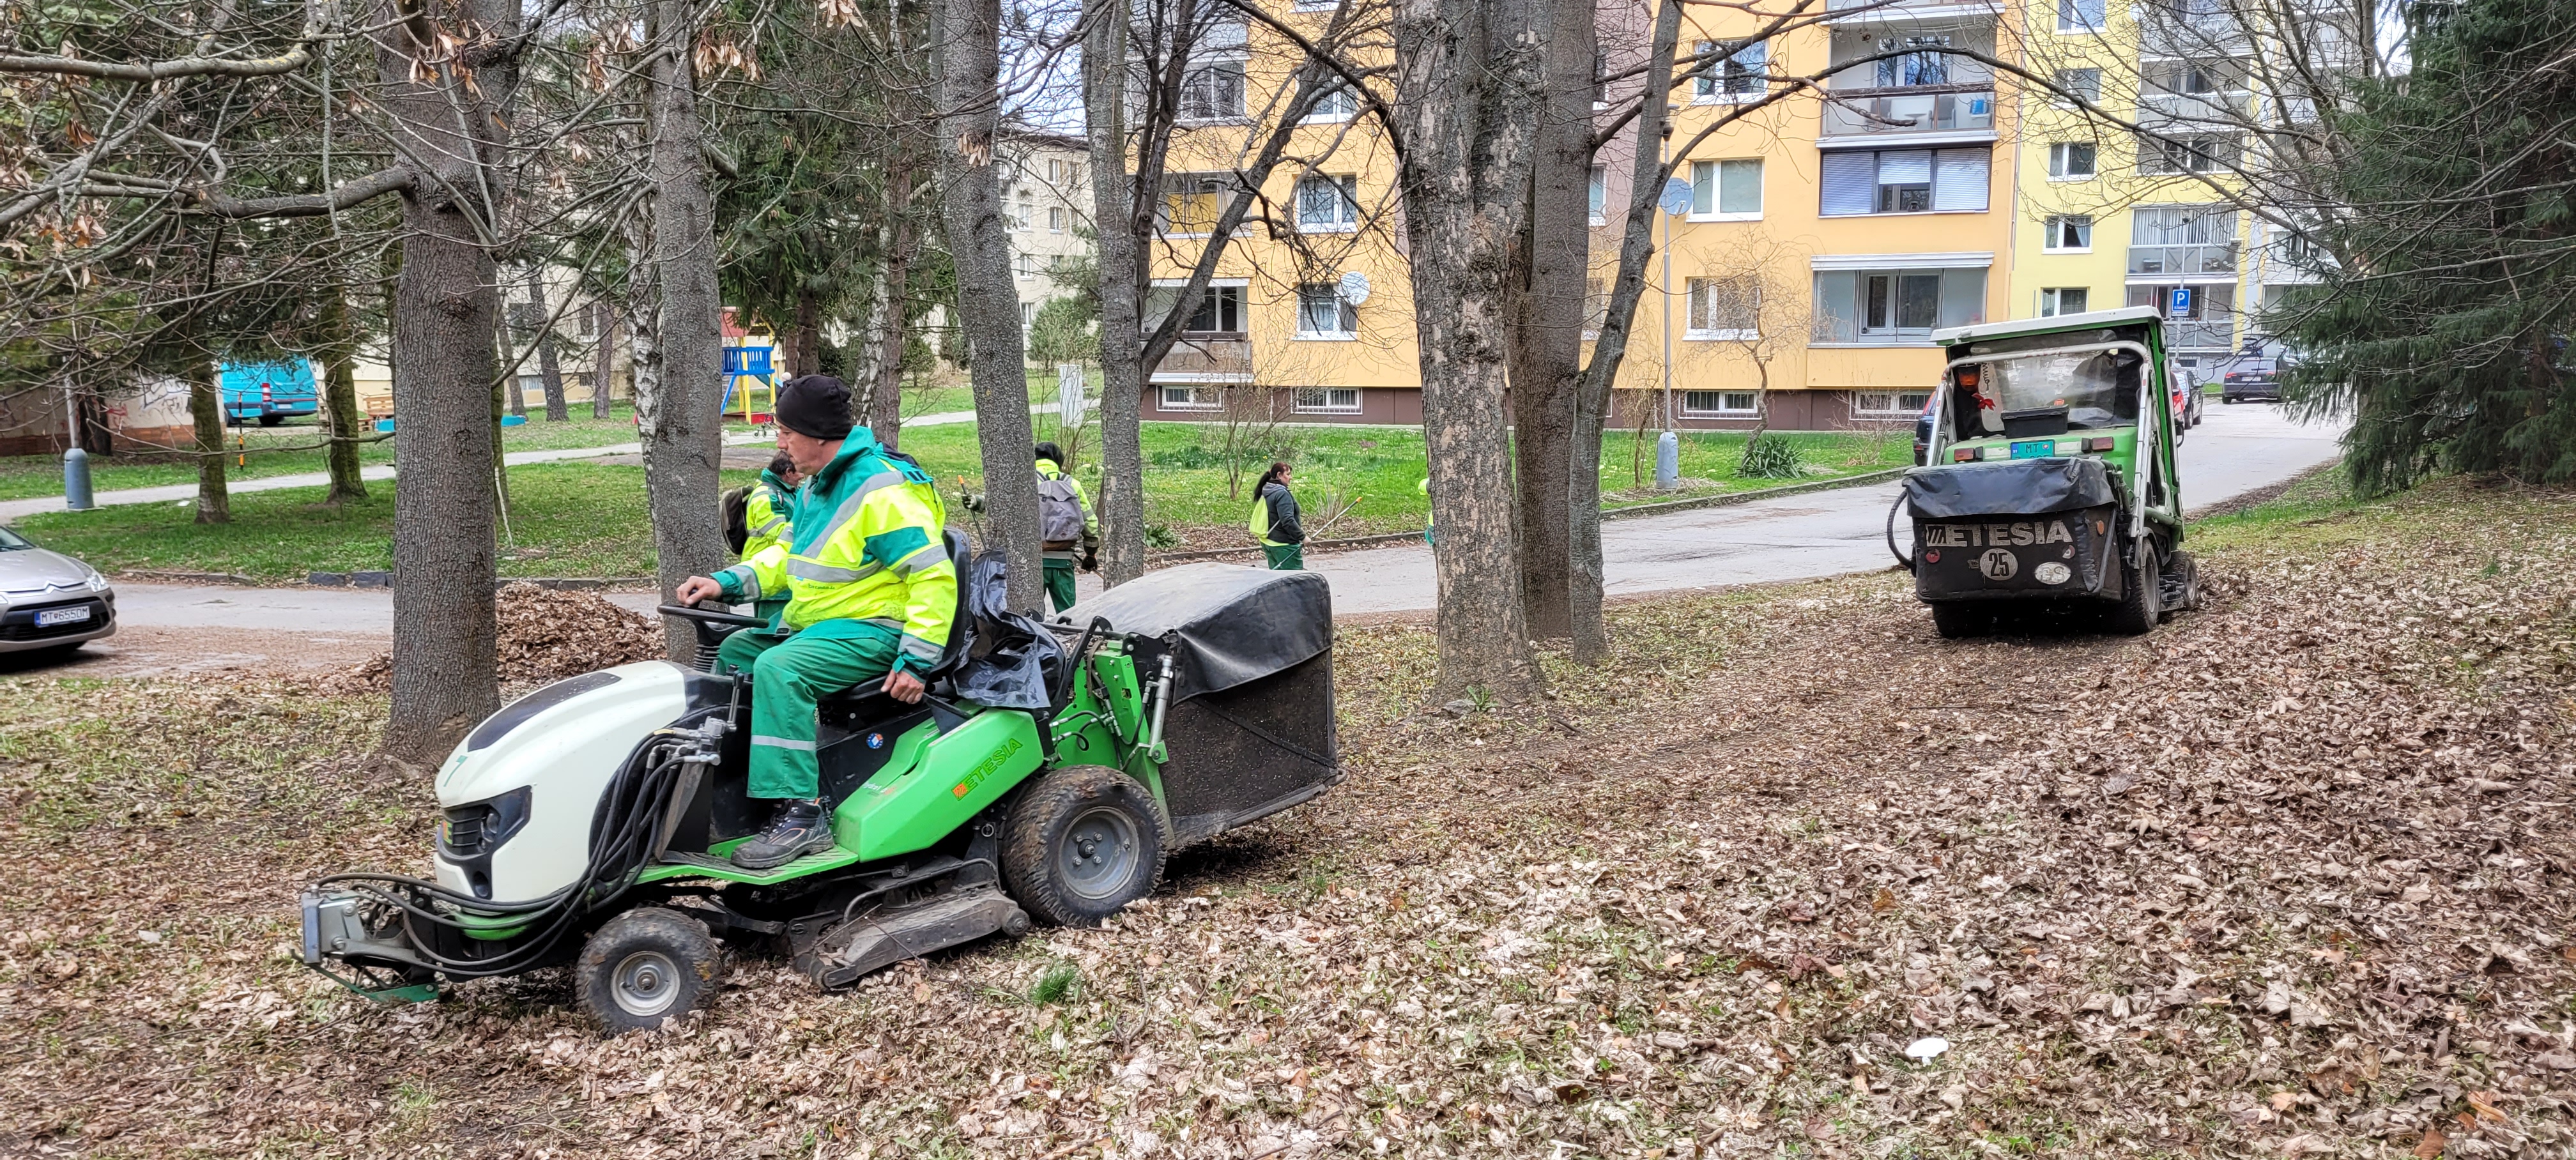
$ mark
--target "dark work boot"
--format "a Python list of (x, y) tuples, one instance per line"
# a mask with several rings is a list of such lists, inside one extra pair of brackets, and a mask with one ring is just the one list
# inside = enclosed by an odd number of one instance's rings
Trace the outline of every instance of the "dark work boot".
[(783, 802), (767, 828), (760, 834), (735, 848), (730, 859), (738, 867), (751, 870), (774, 869), (804, 856), (834, 848), (834, 833), (819, 799), (791, 799)]

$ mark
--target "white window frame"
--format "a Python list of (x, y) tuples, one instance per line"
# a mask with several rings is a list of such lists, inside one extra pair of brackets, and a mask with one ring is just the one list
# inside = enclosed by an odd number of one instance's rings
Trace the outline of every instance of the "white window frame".
[[(2061, 35), (2101, 35), (2107, 22), (2109, 0), (2058, 0), (2055, 24), (2056, 32)], [(2070, 14), (2094, 17), (2090, 24), (2080, 20), (2069, 20)], [(2089, 3), (2098, 10), (2093, 13), (2082, 13), (2076, 10)]]
[[(1758, 281), (1749, 275), (1738, 278), (1688, 278), (1684, 286), (1685, 326), (1683, 337), (1686, 341), (1721, 341), (1740, 342), (1757, 341), (1760, 337), (1761, 288)], [(1700, 286), (1729, 281), (1746, 281), (1752, 283), (1755, 327), (1751, 328), (1704, 328), (1699, 325), (1701, 312), (1697, 291)]]
[[(1762, 99), (1768, 93), (1768, 41), (1758, 40), (1741, 47), (1735, 52), (1711, 64), (1706, 71), (1693, 78), (1692, 104), (1724, 104), (1747, 103)], [(1695, 57), (1716, 51), (1720, 41), (1697, 41), (1694, 50)], [(1730, 64), (1745, 69), (1743, 74), (1729, 76), (1725, 71)]]
[[(2048, 158), (2048, 178), (2054, 182), (2080, 182), (2096, 180), (2099, 175), (2099, 151), (2097, 143), (2089, 141), (2050, 142)], [(2079, 173), (2071, 170), (2069, 163), (2076, 147), (2092, 150), (2089, 168)]]
[(1339, 0), (1293, 0), (1291, 11), (1301, 13), (1325, 13), (1335, 11), (1339, 6)]
[[(1363, 409), (1359, 388), (1312, 387), (1296, 389), (1292, 397), (1292, 412), (1308, 414), (1360, 414)], [(1307, 400), (1310, 394), (1322, 395), (1323, 402), (1310, 404)], [(1347, 394), (1349, 400), (1348, 404), (1335, 403), (1334, 396)]]
[[(1337, 283), (1304, 283), (1297, 286), (1296, 321), (1293, 339), (1303, 341), (1356, 341), (1358, 337), (1356, 308), (1341, 297)], [(1345, 329), (1329, 331), (1315, 331), (1307, 328), (1307, 299), (1310, 294), (1328, 294), (1338, 308), (1337, 317)]]
[[(1245, 123), (1248, 119), (1248, 72), (1246, 59), (1238, 53), (1227, 52), (1194, 61), (1184, 73), (1174, 123), (1184, 125), (1208, 125)], [(1211, 98), (1206, 103), (1211, 107), (1220, 102), (1212, 100), (1223, 94), (1222, 79), (1201, 81), (1203, 77), (1221, 77), (1231, 68), (1233, 107), (1231, 112), (1217, 111), (1195, 116), (1190, 111), (1194, 100), (1201, 96)], [(1202, 85), (1208, 86), (1204, 94), (1194, 93), (1193, 88)]]
[[(1356, 191), (1357, 175), (1312, 174), (1299, 180), (1293, 191), (1293, 219), (1298, 233), (1356, 233), (1359, 222), (1359, 207)], [(1325, 222), (1310, 221), (1308, 217), (1308, 188), (1319, 183), (1328, 185), (1341, 195), (1337, 198), (1338, 220)]]
[(1607, 202), (1607, 165), (1596, 164), (1591, 166), (1588, 179), (1588, 224), (1597, 228), (1606, 224)]
[(1357, 114), (1359, 94), (1347, 84), (1336, 79), (1331, 82), (1333, 87), (1317, 99), (1315, 107), (1301, 120), (1300, 124), (1329, 124), (1350, 122)]
[[(2085, 99), (2098, 106), (2102, 99), (2102, 69), (2095, 67), (2058, 69), (2055, 76), (2059, 88), (2072, 88), (2066, 81), (2070, 73), (2092, 73), (2091, 91)], [(2074, 102), (2065, 99), (2052, 90), (2049, 103), (2054, 107), (2068, 109), (2079, 108)]]
[[(2089, 311), (2089, 287), (2043, 287), (2038, 292), (2037, 316), (2043, 318), (2057, 317), (2069, 314), (2082, 313)], [(2084, 301), (2078, 309), (2068, 310), (2064, 308), (2064, 296), (2069, 290), (2084, 296)]]
[[(1995, 201), (1992, 190), (1996, 163), (1991, 146), (1930, 145), (1890, 146), (1864, 150), (1836, 151), (1829, 156), (1869, 156), (1872, 164), (1871, 209), (1861, 213), (1826, 212), (1819, 203), (1819, 216), (1835, 219), (1995, 212)], [(1939, 209), (1943, 189), (1940, 153), (1980, 150), (1985, 154), (1985, 206), (1975, 209)], [(1906, 185), (1912, 182), (1892, 183), (1885, 181), (1882, 160), (1887, 153), (1925, 152), (1931, 155), (1928, 180), (1924, 183), (1927, 208), (1919, 210), (1876, 209), (1890, 184)], [(1826, 192), (1820, 179), (1818, 193), (1820, 199)]]
[[(1930, 396), (1930, 391), (1884, 390), (1880, 391), (1855, 391), (1851, 398), (1851, 411), (1854, 416), (1886, 417), (1911, 417), (1919, 415)], [(1888, 405), (1883, 407), (1866, 407), (1865, 402), (1875, 396), (1887, 399)], [(1904, 402), (1909, 394), (1917, 399), (1909, 406)]]
[[(2092, 242), (2095, 223), (2090, 215), (2063, 214), (2046, 216), (2043, 220), (2043, 252), (2055, 254), (2077, 254), (2092, 253)], [(2061, 244), (2063, 230), (2069, 225), (2074, 225), (2081, 230), (2085, 245), (2067, 246)]]
[(1066, 212), (1064, 208), (1059, 206), (1049, 206), (1047, 212), (1049, 233), (1062, 234), (1066, 229), (1065, 216)]
[[(1692, 162), (1690, 171), (1693, 194), (1693, 211), (1685, 217), (1688, 222), (1763, 221), (1763, 209), (1759, 207), (1750, 211), (1727, 211), (1717, 208), (1722, 205), (1723, 171), (1727, 164), (1752, 164), (1757, 174), (1755, 185), (1757, 200), (1764, 198), (1763, 182), (1767, 175), (1762, 158), (1729, 158)], [(1705, 212), (1697, 210), (1704, 189), (1711, 209)]]
[[(1205, 384), (1157, 384), (1156, 410), (1164, 412), (1212, 412), (1223, 411), (1223, 387)], [(1178, 403), (1172, 402), (1175, 392), (1180, 393), (1184, 401)]]
[[(1757, 413), (1758, 405), (1757, 392), (1725, 389), (1696, 389), (1681, 391), (1681, 413), (1686, 417), (1731, 417), (1750, 416)], [(1695, 395), (1717, 395), (1720, 404), (1715, 409), (1693, 406), (1690, 398)], [(1742, 407), (1727, 406), (1731, 397), (1740, 397), (1745, 401)]]

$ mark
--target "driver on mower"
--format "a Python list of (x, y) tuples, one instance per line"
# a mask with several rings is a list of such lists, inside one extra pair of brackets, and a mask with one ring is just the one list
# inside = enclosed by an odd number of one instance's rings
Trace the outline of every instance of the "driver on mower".
[(775, 543), (712, 577), (691, 576), (675, 591), (678, 602), (693, 606), (710, 599), (741, 603), (788, 597), (768, 629), (734, 632), (718, 653), (719, 672), (749, 671), (759, 692), (752, 705), (748, 794), (779, 803), (765, 830), (732, 851), (731, 862), (750, 871), (771, 869), (834, 846), (834, 832), (820, 792), (816, 705), (823, 696), (873, 680), (898, 703), (918, 703), (926, 688), (920, 675), (938, 662), (948, 642), (958, 601), (956, 567), (943, 547), (944, 509), (928, 474), (851, 424), (847, 387), (835, 377), (809, 374), (787, 382), (776, 398), (777, 444), (807, 481), (794, 497), (791, 540)]

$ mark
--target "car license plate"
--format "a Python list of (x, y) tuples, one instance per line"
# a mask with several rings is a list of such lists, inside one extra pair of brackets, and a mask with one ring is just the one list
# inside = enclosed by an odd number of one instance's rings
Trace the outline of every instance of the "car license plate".
[(40, 610), (36, 613), (35, 622), (38, 627), (47, 627), (65, 624), (85, 622), (91, 618), (91, 609), (85, 606), (76, 607)]
[(2026, 459), (2048, 457), (2055, 454), (2056, 440), (2051, 439), (2017, 442), (2011, 444), (2011, 459)]

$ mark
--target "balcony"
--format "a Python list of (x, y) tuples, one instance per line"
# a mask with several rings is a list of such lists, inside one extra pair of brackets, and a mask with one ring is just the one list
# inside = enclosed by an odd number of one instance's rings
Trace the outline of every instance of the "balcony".
[(2230, 243), (2175, 245), (2134, 245), (2129, 247), (2127, 273), (2132, 276), (2188, 277), (2203, 276), (2233, 276), (2238, 270), (2238, 245)]
[(1994, 129), (1995, 95), (1991, 83), (1834, 90), (1825, 108), (1820, 134), (1827, 137), (1901, 138), (1910, 135), (1937, 133), (1991, 133)]
[(1836, 24), (1905, 23), (1927, 20), (1945, 20), (1966, 17), (1993, 17), (2000, 13), (2000, 5), (1994, 0), (1828, 0), (1827, 8), (1831, 21)]
[(1209, 382), (1226, 381), (1249, 381), (1252, 369), (1251, 344), (1247, 334), (1218, 332), (1185, 332), (1148, 377), (1160, 381)]
[(2169, 349), (2193, 351), (2216, 351), (2225, 352), (2234, 350), (2234, 319), (2226, 319), (2191, 321), (2166, 320), (2165, 327), (2166, 344)]

